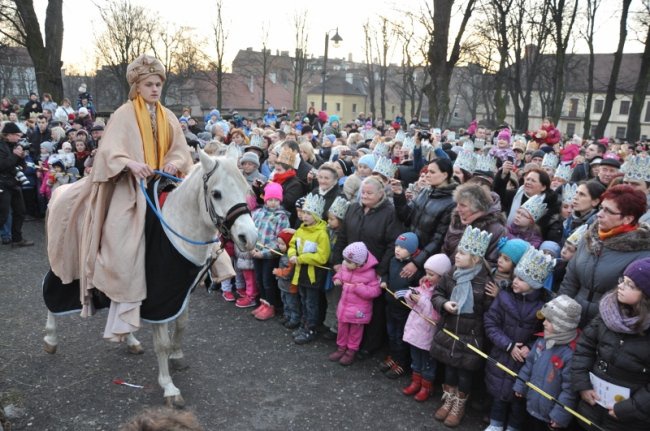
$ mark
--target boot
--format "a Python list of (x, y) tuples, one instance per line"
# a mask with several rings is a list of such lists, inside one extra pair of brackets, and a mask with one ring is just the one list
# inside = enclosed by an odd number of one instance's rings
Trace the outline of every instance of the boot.
[(412, 375), (412, 379), (410, 385), (404, 388), (402, 391), (404, 395), (411, 396), (417, 393), (420, 391), (422, 379), (421, 374), (413, 371)]
[(341, 358), (339, 361), (340, 365), (347, 366), (353, 363), (355, 358), (356, 352), (355, 350), (347, 349), (345, 353)]
[(270, 305), (266, 300), (262, 299), (260, 299), (260, 305), (254, 309), (251, 313), (253, 316), (257, 317), (257, 315)]
[(429, 397), (432, 391), (432, 382), (424, 379), (422, 379), (421, 383), (421, 387), (418, 393), (415, 395), (414, 399), (419, 402), (423, 402), (427, 400)]
[(443, 401), (443, 405), (435, 412), (434, 418), (439, 421), (443, 421), (446, 419), (455, 403), (455, 401), (457, 394), (457, 387), (453, 387), (448, 385), (443, 385), (443, 394), (441, 400)]
[(344, 355), (346, 351), (346, 347), (338, 347), (338, 348), (335, 352), (331, 353), (328, 357), (330, 361), (335, 362), (339, 361)]
[(469, 394), (458, 392), (457, 396), (455, 397), (455, 401), (447, 417), (444, 422), (444, 425), (451, 428), (456, 427), (459, 425), (463, 418), (465, 413), (465, 405), (467, 401)]
[(268, 320), (274, 317), (275, 317), (275, 309), (273, 305), (267, 304), (265, 308), (261, 311), (259, 313), (255, 314), (255, 318), (258, 320), (263, 321)]

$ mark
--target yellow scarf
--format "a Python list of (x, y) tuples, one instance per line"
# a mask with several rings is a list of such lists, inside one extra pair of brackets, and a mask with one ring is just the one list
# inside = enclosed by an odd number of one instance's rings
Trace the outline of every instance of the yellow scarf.
[(156, 104), (157, 141), (155, 143), (150, 114), (146, 104), (142, 97), (139, 94), (133, 101), (137, 123), (139, 128), (143, 144), (143, 148), (145, 159), (145, 163), (153, 169), (162, 170), (166, 153), (170, 146), (170, 136), (167, 118), (166, 114), (159, 101)]

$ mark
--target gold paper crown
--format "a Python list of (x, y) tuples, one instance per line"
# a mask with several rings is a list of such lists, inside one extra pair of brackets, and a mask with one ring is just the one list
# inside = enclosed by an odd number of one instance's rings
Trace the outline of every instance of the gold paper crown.
[(394, 165), (391, 160), (385, 157), (381, 156), (377, 160), (373, 172), (378, 173), (389, 179), (394, 178), (395, 173), (398, 167)]
[(545, 196), (541, 194), (540, 195), (536, 195), (528, 199), (525, 203), (521, 205), (521, 208), (529, 212), (534, 221), (536, 222), (546, 213), (547, 205), (544, 201)]
[(454, 166), (464, 170), (470, 173), (474, 172), (477, 160), (473, 152), (463, 149), (458, 155), (454, 162)]
[(338, 218), (342, 220), (344, 219), (350, 203), (346, 199), (341, 196), (337, 196), (331, 205), (328, 211)]
[(467, 226), (461, 239), (458, 246), (459, 249), (469, 254), (482, 257), (484, 256), (486, 252), (492, 237), (492, 234), (477, 228), (472, 228), (472, 226)]
[(544, 282), (555, 265), (555, 259), (539, 250), (532, 247), (530, 247), (523, 256), (515, 268), (514, 274), (534, 288), (539, 288), (543, 286)]
[(302, 210), (313, 214), (322, 219), (323, 215), (325, 204), (325, 199), (318, 194), (311, 193), (306, 196), (302, 209)]
[(254, 147), (263, 148), (264, 140), (264, 139), (261, 135), (253, 134), (255, 135), (251, 135), (250, 140), (249, 147)]
[(559, 165), (555, 171), (554, 176), (559, 178), (567, 182), (570, 181), (570, 180), (573, 170), (570, 165)]
[(624, 174), (624, 180), (631, 181), (641, 181), (650, 182), (650, 157), (629, 156), (621, 167), (621, 170)]

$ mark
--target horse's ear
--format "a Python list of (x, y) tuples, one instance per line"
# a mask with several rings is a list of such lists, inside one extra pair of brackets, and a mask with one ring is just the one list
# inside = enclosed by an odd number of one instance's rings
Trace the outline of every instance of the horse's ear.
[(239, 150), (236, 145), (232, 144), (230, 144), (229, 146), (228, 144), (226, 151), (225, 156), (230, 159), (237, 163), (240, 155)]
[(212, 171), (215, 166), (218, 162), (214, 159), (205, 153), (203, 150), (199, 149), (199, 159), (202, 166), (204, 172), (208, 172)]

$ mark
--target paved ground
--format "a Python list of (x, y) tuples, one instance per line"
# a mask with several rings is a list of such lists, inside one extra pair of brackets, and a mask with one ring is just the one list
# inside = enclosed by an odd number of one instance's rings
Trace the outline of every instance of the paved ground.
[[(193, 295), (184, 352), (192, 367), (173, 376), (187, 403), (208, 430), (441, 430), (446, 428), (431, 418), (439, 400), (418, 403), (403, 396), (400, 390), (407, 380), (391, 381), (375, 370), (379, 359), (369, 359), (347, 368), (327, 361), (326, 356), (334, 348), (332, 343), (321, 340), (306, 346), (295, 346), (288, 331), (275, 321), (258, 322), (246, 311), (237, 309), (200, 289)], [(46, 312), (40, 293), (40, 279), (47, 269), (42, 222), (28, 222), (24, 229), (26, 237), (37, 242), (35, 247), (17, 250), (5, 245), (0, 248), (0, 404), (19, 407), (19, 418), (12, 421), (12, 430), (47, 430), (66, 431), (115, 430), (121, 422), (148, 406), (159, 406), (162, 402), (162, 392), (157, 384), (157, 365), (153, 354), (150, 327), (146, 326), (137, 334), (147, 352), (139, 356), (128, 355), (124, 346), (103, 341), (101, 337), (105, 313), (88, 320), (73, 316), (59, 319), (60, 346), (57, 355), (47, 355), (42, 348)], [(466, 430), (482, 430), (475, 411), (459, 429)], [(144, 390), (112, 384), (114, 378), (145, 386)]]

